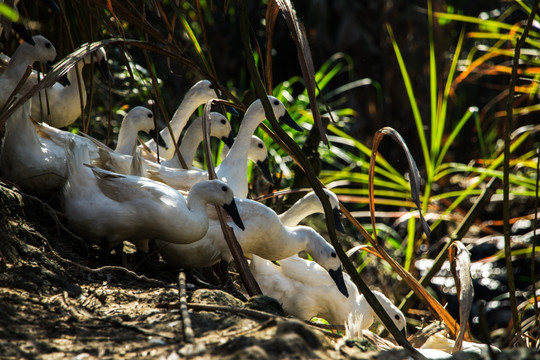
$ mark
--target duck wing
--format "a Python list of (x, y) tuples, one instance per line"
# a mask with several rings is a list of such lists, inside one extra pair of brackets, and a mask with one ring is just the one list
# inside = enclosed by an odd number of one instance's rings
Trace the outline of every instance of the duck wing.
[(87, 166), (91, 169), (97, 179), (97, 183), (102, 193), (112, 200), (120, 203), (130, 201), (137, 198), (140, 194), (139, 188), (132, 185), (133, 183), (123, 180), (128, 180), (127, 176), (107, 171), (91, 165), (85, 164)]

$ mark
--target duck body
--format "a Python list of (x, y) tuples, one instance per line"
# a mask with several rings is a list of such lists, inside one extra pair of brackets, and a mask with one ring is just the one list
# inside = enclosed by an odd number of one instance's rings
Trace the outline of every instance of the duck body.
[(45, 198), (61, 188), (66, 178), (66, 161), (64, 148), (49, 138), (42, 138), (38, 135), (29, 115), (29, 107), (27, 102), (15, 111), (6, 122), (6, 130), (0, 158), (0, 176), (20, 186), (25, 192)]
[[(99, 243), (105, 239), (111, 247), (126, 239), (133, 242), (145, 241), (149, 238), (158, 238), (177, 243), (187, 243), (198, 240), (205, 235), (209, 222), (205, 206), (211, 202), (227, 207), (235, 208), (234, 196), (227, 185), (217, 180), (202, 182), (193, 187), (187, 198), (169, 186), (142, 177), (117, 174), (95, 167), (86, 165), (89, 161), (87, 150), (80, 146), (68, 160), (69, 176), (64, 191), (64, 211), (71, 227), (82, 236)], [(243, 224), (233, 212), (233, 218), (241, 225)]]
[[(0, 173), (4, 178), (17, 184), (27, 192), (45, 198), (62, 188), (67, 178), (67, 167), (65, 147), (72, 141), (78, 146), (84, 146), (88, 154), (89, 160), (99, 157), (98, 149), (93, 140), (51, 126), (46, 124), (34, 123), (28, 115), (29, 109), (27, 102), (9, 118), (6, 124), (6, 133), (0, 160)], [(118, 144), (122, 144), (127, 148), (135, 149), (137, 131), (153, 125), (152, 112), (144, 107), (136, 107), (129, 112), (123, 120), (119, 136)]]
[[(336, 288), (328, 272), (315, 262), (303, 259), (297, 256), (293, 256), (279, 261), (279, 266), (262, 258), (254, 256), (250, 264), (250, 268), (264, 294), (276, 298), (282, 305), (286, 312), (303, 320), (309, 320), (314, 317), (321, 317), (333, 324), (344, 324), (352, 313), (355, 316), (362, 315), (359, 319), (361, 328), (366, 329), (370, 327), (376, 315), (365, 299), (360, 293), (348, 275), (344, 275), (345, 283), (349, 293), (349, 298), (344, 297)], [(405, 317), (398, 308), (392, 304), (388, 298), (378, 291), (372, 291), (400, 331), (404, 329), (406, 325)]]

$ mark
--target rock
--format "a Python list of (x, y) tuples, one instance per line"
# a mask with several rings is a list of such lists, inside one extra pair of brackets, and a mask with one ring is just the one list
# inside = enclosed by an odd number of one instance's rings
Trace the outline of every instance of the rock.
[(263, 311), (269, 313), (280, 316), (286, 316), (286, 315), (280, 303), (274, 298), (264, 295), (259, 295), (251, 297), (245, 304), (245, 307), (255, 310)]
[(242, 307), (243, 303), (231, 295), (223, 291), (219, 290), (199, 289), (194, 291), (191, 297), (191, 302), (195, 303), (204, 304), (209, 304), (225, 306), (236, 307)]

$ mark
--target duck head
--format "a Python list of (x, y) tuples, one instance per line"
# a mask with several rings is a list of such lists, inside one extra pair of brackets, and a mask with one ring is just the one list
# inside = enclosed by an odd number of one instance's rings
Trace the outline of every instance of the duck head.
[(302, 227), (309, 237), (307, 238), (306, 251), (312, 256), (313, 260), (326, 269), (336, 285), (338, 289), (345, 297), (349, 298), (349, 292), (346, 286), (343, 275), (342, 266), (333, 246), (326, 241), (321, 235), (311, 228), (307, 227)]
[(268, 96), (268, 98), (278, 121), (282, 122), (287, 125), (293, 129), (297, 131), (303, 132), (305, 130), (297, 124), (292, 118), (281, 101), (276, 98), (272, 96)]
[(257, 136), (253, 135), (250, 143), (250, 147), (248, 153), (248, 158), (253, 161), (261, 171), (266, 181), (273, 185), (274, 183), (272, 175), (269, 166), (268, 151), (263, 141)]
[(234, 197), (233, 191), (228, 185), (228, 184), (220, 180), (215, 179), (213, 180), (203, 181), (196, 184), (191, 188), (193, 189), (197, 186), (202, 183), (207, 183), (210, 187), (205, 190), (207, 192), (206, 196), (209, 202), (216, 204), (221, 205), (223, 208), (231, 217), (236, 226), (238, 226), (241, 230), (245, 230), (245, 227), (240, 216)]
[(211, 136), (215, 136), (225, 143), (226, 146), (230, 148), (234, 141), (234, 134), (231, 127), (230, 123), (226, 117), (220, 113), (215, 112), (211, 112), (209, 117), (210, 133)]
[(131, 123), (134, 126), (141, 131), (148, 133), (161, 147), (167, 148), (167, 144), (161, 136), (159, 131), (156, 130), (155, 125), (153, 112), (147, 108), (142, 106), (137, 106), (130, 110), (123, 120), (123, 124)]
[(54, 62), (57, 56), (57, 53), (55, 48), (49, 40), (44, 37), (40, 35), (38, 35), (31, 37), (34, 43), (33, 47), (29, 44), (24, 43), (19, 46), (28, 46), (33, 50), (31, 50), (34, 55), (34, 60), (43, 63), (50, 63)]
[[(396, 326), (405, 336), (406, 334), (406, 320), (404, 315), (400, 309), (396, 306), (383, 294), (377, 291), (372, 291), (373, 295), (377, 296), (377, 299), (381, 305), (385, 310)], [(378, 318), (377, 314), (375, 312), (374, 315)]]

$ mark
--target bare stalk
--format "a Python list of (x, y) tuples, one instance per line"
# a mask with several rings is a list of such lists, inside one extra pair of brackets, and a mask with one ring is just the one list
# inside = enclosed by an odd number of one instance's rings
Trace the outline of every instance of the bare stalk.
[(504, 125), (504, 139), (503, 192), (503, 227), (507, 276), (514, 332), (518, 341), (521, 341), (521, 325), (517, 307), (516, 293), (513, 270), (511, 250), (510, 227), (509, 221), (510, 217), (510, 206), (509, 202), (510, 188), (509, 178), (510, 172), (510, 153), (512, 125), (513, 119), (514, 96), (521, 50), (526, 40), (537, 12), (539, 4), (539, 0), (535, 0), (533, 5), (524, 30), (515, 46), (511, 76), (509, 86), (508, 97), (506, 109), (507, 113)]

